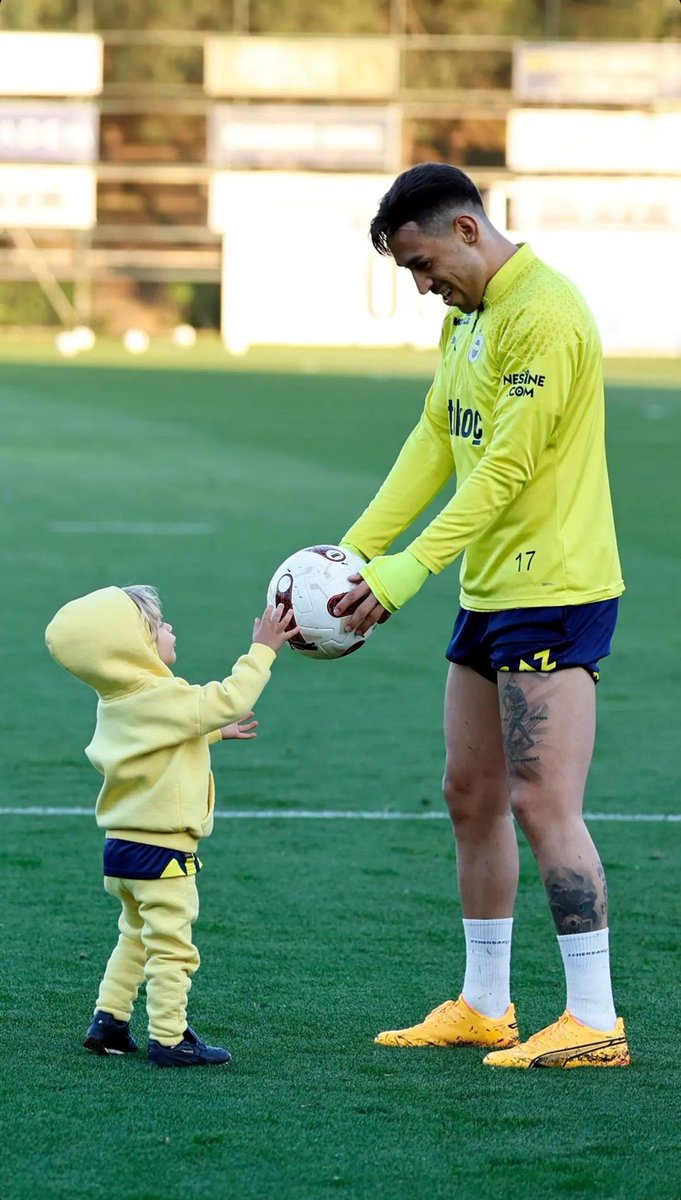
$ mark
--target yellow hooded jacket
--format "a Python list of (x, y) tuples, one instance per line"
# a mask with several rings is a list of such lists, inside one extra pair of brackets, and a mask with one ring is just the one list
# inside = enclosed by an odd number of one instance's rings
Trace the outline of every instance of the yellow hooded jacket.
[(256, 642), (235, 664), (229, 677), (199, 687), (175, 676), (160, 659), (142, 615), (133, 600), (119, 587), (107, 587), (72, 601), (59, 610), (46, 629), (46, 643), (55, 660), (94, 689), (99, 696), (95, 733), (85, 752), (96, 769), (105, 777), (96, 805), (96, 822), (111, 837), (190, 852), (212, 831), (215, 794), (208, 743), (219, 740), (219, 728), (244, 717), (251, 710), (269, 680), (275, 651)]

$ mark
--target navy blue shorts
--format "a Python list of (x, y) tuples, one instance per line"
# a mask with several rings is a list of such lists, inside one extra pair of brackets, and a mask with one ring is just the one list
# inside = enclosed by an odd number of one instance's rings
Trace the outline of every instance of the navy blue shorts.
[(582, 666), (598, 683), (600, 659), (609, 654), (618, 614), (619, 599), (608, 600), (580, 605), (513, 609), (495, 612), (475, 612), (462, 609), (457, 618), (446, 654), (450, 662), (470, 667), (485, 678), (496, 684), (498, 671), (533, 671), (544, 672)]

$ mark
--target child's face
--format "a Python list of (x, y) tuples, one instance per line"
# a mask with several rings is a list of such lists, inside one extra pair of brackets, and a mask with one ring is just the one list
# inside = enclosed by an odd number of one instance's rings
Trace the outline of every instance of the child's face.
[(176, 661), (176, 653), (175, 651), (176, 639), (173, 633), (172, 625), (165, 621), (159, 626), (157, 637), (157, 648), (160, 659), (165, 665), (170, 666)]

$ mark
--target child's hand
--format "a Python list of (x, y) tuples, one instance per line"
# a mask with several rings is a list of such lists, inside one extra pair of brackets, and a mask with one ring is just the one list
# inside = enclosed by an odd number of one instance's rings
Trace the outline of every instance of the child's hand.
[(253, 642), (266, 645), (277, 653), (282, 647), (287, 642), (300, 631), (290, 610), (285, 610), (283, 604), (279, 604), (274, 610), (271, 606), (267, 607), (262, 617), (254, 621)]
[(249, 718), (254, 717), (254, 712), (249, 712), (245, 717), (240, 720), (220, 728), (222, 740), (243, 739), (249, 739), (254, 738), (258, 735), (251, 731), (255, 729), (259, 723), (256, 719), (249, 722)]

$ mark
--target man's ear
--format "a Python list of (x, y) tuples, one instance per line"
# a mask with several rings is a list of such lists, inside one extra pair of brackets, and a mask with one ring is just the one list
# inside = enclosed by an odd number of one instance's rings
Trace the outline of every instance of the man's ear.
[(467, 244), (473, 245), (478, 242), (480, 234), (480, 228), (479, 223), (475, 217), (465, 212), (458, 215), (455, 220), (454, 224), (463, 240)]

